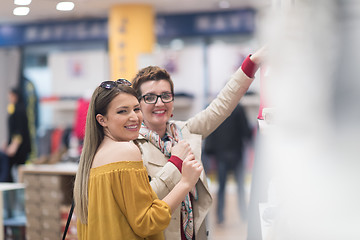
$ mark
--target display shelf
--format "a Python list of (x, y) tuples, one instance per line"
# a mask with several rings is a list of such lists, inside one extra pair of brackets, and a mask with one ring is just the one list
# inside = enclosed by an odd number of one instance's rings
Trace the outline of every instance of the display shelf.
[(73, 198), (73, 185), (77, 169), (77, 163), (57, 163), (59, 164), (45, 165), (24, 165), (19, 168), (19, 179), (23, 180), (25, 187), (25, 207), (27, 218), (26, 234), (27, 240), (52, 239), (60, 239), (63, 231), (62, 217), (62, 213), (61, 209), (65, 206), (71, 205)]
[(75, 175), (78, 167), (78, 163), (59, 163), (57, 164), (32, 164), (19, 166), (19, 179), (21, 183), (22, 181), (22, 177), (20, 178), (24, 173), (35, 173), (40, 174), (55, 175)]
[[(5, 239), (4, 228), (6, 226), (25, 227), (26, 219), (24, 207), (25, 206), (24, 199), (24, 193), (25, 185), (20, 183), (0, 183), (0, 230), (0, 239)], [(20, 237), (16, 239), (23, 239)]]

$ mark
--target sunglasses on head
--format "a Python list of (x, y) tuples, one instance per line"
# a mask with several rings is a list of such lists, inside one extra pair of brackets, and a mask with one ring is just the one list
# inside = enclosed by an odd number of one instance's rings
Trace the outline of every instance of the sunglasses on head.
[(113, 88), (118, 86), (119, 84), (122, 85), (130, 86), (133, 84), (127, 80), (123, 78), (121, 78), (115, 81), (105, 81), (100, 84), (100, 87), (107, 89), (109, 89), (109, 90)]

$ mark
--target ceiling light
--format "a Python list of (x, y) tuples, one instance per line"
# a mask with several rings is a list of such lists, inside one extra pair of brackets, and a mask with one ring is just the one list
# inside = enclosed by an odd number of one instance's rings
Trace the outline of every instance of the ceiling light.
[(13, 14), (19, 16), (24, 16), (28, 14), (30, 10), (28, 7), (17, 7), (13, 10)]
[(56, 7), (57, 10), (62, 11), (69, 11), (73, 10), (74, 6), (74, 3), (72, 2), (59, 2)]
[(31, 0), (14, 0), (14, 4), (19, 5), (29, 5), (31, 2)]
[(230, 7), (230, 3), (228, 1), (224, 0), (223, 0), (219, 2), (219, 7), (223, 9), (229, 8)]

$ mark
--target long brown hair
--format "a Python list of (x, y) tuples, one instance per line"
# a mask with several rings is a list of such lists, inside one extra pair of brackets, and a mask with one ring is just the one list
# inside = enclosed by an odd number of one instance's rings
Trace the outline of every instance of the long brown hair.
[(110, 89), (106, 89), (101, 87), (97, 87), (92, 95), (88, 110), (86, 121), (84, 142), (77, 173), (76, 175), (74, 187), (75, 214), (83, 224), (87, 224), (88, 214), (88, 184), (91, 166), (92, 166), (93, 160), (99, 146), (104, 138), (104, 131), (102, 126), (97, 122), (96, 117), (97, 114), (106, 115), (110, 102), (118, 95), (122, 93), (130, 94), (137, 98), (135, 90), (128, 86), (118, 84), (117, 87)]

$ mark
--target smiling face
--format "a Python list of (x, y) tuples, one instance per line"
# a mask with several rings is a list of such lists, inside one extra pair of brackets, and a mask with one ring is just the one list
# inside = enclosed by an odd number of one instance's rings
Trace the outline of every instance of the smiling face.
[(128, 141), (136, 139), (138, 136), (141, 123), (143, 119), (139, 103), (136, 97), (130, 94), (124, 93), (120, 93), (111, 101), (108, 107), (106, 115), (97, 114), (96, 118), (100, 125), (103, 126), (105, 135), (116, 141)]
[[(162, 132), (165, 132), (166, 124), (170, 118), (173, 110), (173, 102), (163, 103), (159, 97), (156, 104), (148, 104), (144, 102), (144, 98), (140, 100), (141, 109), (143, 114), (144, 120), (145, 125), (152, 130), (162, 135)], [(141, 94), (144, 95), (151, 93), (152, 94), (160, 95), (163, 93), (171, 93), (171, 87), (169, 81), (165, 80), (160, 80), (158, 81), (146, 81), (140, 86)]]

